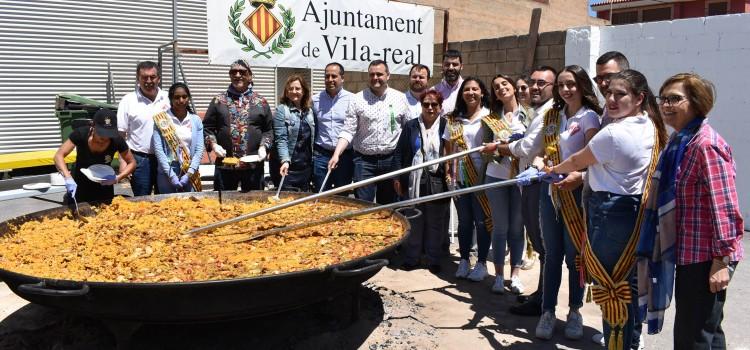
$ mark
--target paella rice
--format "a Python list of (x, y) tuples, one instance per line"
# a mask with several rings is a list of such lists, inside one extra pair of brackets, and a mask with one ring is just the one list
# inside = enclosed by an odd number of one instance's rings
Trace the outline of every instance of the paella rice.
[(398, 241), (405, 231), (402, 223), (388, 212), (375, 213), (241, 243), (233, 243), (244, 234), (316, 219), (354, 209), (352, 205), (323, 201), (298, 205), (191, 237), (183, 235), (190, 229), (220, 220), (227, 219), (273, 205), (267, 201), (234, 201), (221, 204), (214, 198), (191, 199), (186, 197), (172, 197), (157, 202), (128, 200), (118, 197), (109, 205), (95, 208), (96, 213), (85, 224), (68, 215), (25, 222), (0, 238), (0, 268), (37, 277), (98, 282), (175, 282), (242, 278), (319, 268), (369, 255)]

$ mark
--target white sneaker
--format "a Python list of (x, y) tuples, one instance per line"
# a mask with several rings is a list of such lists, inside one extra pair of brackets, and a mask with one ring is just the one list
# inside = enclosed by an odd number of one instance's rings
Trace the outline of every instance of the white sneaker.
[(512, 293), (519, 294), (523, 294), (524, 290), (524, 286), (522, 282), (518, 276), (512, 276), (511, 279), (510, 289)]
[(576, 340), (583, 338), (583, 331), (582, 316), (578, 310), (572, 310), (568, 313), (565, 329), (565, 337), (569, 339)]
[(463, 259), (461, 260), (460, 260), (458, 268), (455, 274), (456, 279), (457, 278), (465, 278), (469, 275), (470, 269), (470, 265), (468, 260), (464, 259)]
[(593, 336), (592, 335), (591, 341), (604, 347), (605, 345), (604, 335), (602, 333), (598, 333)]
[(487, 268), (485, 263), (478, 262), (475, 266), (471, 272), (467, 277), (467, 279), (468, 279), (475, 282), (479, 282), (486, 278), (488, 275)]
[(536, 327), (535, 336), (541, 339), (547, 340), (551, 339), (555, 328), (556, 318), (554, 312), (550, 311), (545, 311), (540, 318)]
[(503, 276), (497, 276), (491, 289), (492, 292), (498, 294), (504, 294), (505, 291), (504, 286), (504, 280)]

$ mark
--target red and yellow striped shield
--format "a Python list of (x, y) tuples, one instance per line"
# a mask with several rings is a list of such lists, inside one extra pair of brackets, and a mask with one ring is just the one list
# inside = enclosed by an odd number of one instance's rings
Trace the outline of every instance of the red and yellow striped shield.
[(258, 39), (263, 46), (281, 29), (281, 22), (262, 4), (245, 19), (244, 24), (257, 39)]

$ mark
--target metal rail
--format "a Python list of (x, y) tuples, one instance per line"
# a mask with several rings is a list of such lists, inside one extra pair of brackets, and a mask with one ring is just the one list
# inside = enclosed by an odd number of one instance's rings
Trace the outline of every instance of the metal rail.
[[(353, 217), (360, 216), (385, 210), (407, 207), (436, 200), (467, 194), (494, 188), (515, 185), (521, 181), (521, 179), (513, 179), (503, 181), (479, 185), (452, 191), (445, 192), (403, 201), (344, 213), (316, 220), (268, 230), (262, 231), (241, 239), (234, 241), (236, 243), (244, 242), (264, 237), (281, 233), (285, 231), (291, 231), (332, 222)], [(539, 175), (529, 178), (529, 181), (535, 181), (539, 179)]]
[(238, 222), (250, 219), (307, 202), (313, 201), (360, 187), (371, 184), (422, 168), (424, 168), (450, 160), (466, 156), (473, 153), (481, 151), (485, 146), (479, 146), (474, 148), (422, 163), (364, 180), (316, 194), (300, 198), (295, 200), (259, 210), (251, 213), (241, 215), (233, 218), (220, 221), (187, 231), (185, 235), (190, 236)]

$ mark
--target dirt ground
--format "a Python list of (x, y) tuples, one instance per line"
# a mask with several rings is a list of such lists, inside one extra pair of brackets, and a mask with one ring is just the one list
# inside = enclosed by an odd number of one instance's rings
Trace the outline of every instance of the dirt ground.
[[(425, 270), (404, 271), (397, 268), (399, 261), (397, 256), (390, 265), (358, 289), (356, 297), (360, 305), (359, 318), (352, 320), (352, 296), (348, 294), (332, 300), (282, 314), (249, 320), (197, 325), (142, 325), (131, 327), (72, 316), (27, 302), (14, 294), (0, 282), (0, 349), (112, 349), (117, 348), (152, 349), (438, 349), (602, 349), (588, 339), (601, 327), (598, 308), (593, 304), (586, 304), (583, 309), (585, 332), (583, 340), (568, 341), (562, 334), (567, 307), (566, 281), (559, 294), (558, 321), (555, 337), (549, 341), (541, 341), (533, 337), (537, 319), (533, 317), (521, 317), (510, 314), (506, 309), (516, 303), (516, 296), (510, 293), (499, 295), (490, 293), (492, 277), (478, 283), (462, 280), (458, 281), (453, 277), (457, 264), (455, 256), (443, 262), (443, 273), (434, 275)], [(529, 290), (536, 286), (537, 266), (532, 270), (523, 272), (522, 279)]]

